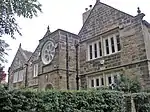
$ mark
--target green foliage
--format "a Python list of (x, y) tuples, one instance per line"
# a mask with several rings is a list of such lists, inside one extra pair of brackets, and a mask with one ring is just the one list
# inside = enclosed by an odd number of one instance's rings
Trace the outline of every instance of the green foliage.
[(11, 106), (12, 108), (12, 103), (10, 99), (11, 97), (11, 95), (7, 92), (9, 91), (5, 90), (5, 88), (1, 86), (0, 87), (0, 112), (8, 112), (12, 110)]
[(5, 88), (0, 87), (0, 112), (131, 112), (131, 98), (133, 98), (134, 102), (137, 112), (150, 112), (150, 94), (148, 93), (147, 93), (125, 94), (121, 92), (115, 91), (102, 90), (88, 91), (54, 91), (56, 90), (38, 92), (29, 90), (16, 90), (10, 91), (3, 89)]
[(138, 78), (134, 79), (131, 79), (125, 76), (126, 75), (121, 75), (120, 79), (118, 80), (115, 88), (116, 90), (125, 92), (126, 93), (136, 93), (141, 91), (141, 87), (140, 82), (136, 79)]
[(150, 94), (148, 93), (136, 93), (132, 95), (133, 98), (135, 103), (136, 111), (139, 112), (150, 112)]
[(0, 90), (1, 94), (0, 101), (2, 101), (0, 104), (0, 111), (5, 112), (9, 111), (10, 112), (94, 112), (92, 111), (101, 112), (123, 112), (123, 97), (122, 93), (113, 91), (53, 91), (39, 92), (24, 90), (19, 91), (21, 90), (8, 91)]
[(5, 54), (6, 56), (6, 50), (9, 46), (5, 41), (5, 39), (1, 37), (6, 34), (12, 36), (10, 37), (15, 38), (14, 36), (15, 32), (19, 33), (21, 35), (20, 31), (18, 30), (20, 30), (15, 18), (18, 16), (19, 17), (21, 16), (25, 18), (34, 18), (32, 17), (37, 16), (39, 10), (40, 13), (41, 11), (41, 4), (37, 1), (39, 0), (0, 0), (0, 38), (1, 36), (0, 43), (0, 61), (4, 62), (6, 61), (4, 57)]

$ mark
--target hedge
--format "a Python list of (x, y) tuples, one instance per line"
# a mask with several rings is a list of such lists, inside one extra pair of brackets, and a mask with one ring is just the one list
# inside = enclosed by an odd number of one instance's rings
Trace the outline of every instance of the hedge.
[(116, 91), (108, 91), (104, 90), (94, 91), (48, 91), (37, 92), (28, 90), (18, 90), (8, 91), (2, 88), (0, 88), (0, 112), (131, 112), (131, 104), (130, 102), (132, 97), (135, 103), (136, 108), (137, 112), (150, 112), (150, 94), (146, 93), (140, 93), (129, 95), (125, 95), (124, 93)]

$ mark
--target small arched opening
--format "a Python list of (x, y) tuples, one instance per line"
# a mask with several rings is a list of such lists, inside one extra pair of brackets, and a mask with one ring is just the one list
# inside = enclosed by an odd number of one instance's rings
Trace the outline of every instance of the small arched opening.
[(47, 84), (45, 88), (45, 90), (49, 90), (53, 89), (53, 88), (52, 84)]

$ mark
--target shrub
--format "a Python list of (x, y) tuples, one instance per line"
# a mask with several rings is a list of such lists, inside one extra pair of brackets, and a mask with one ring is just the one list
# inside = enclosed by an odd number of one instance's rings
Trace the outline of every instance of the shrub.
[(136, 109), (137, 112), (150, 112), (150, 93), (136, 93), (131, 96), (133, 97)]
[(12, 110), (12, 109), (11, 106), (12, 108), (11, 96), (8, 92), (4, 87), (0, 86), (0, 112), (8, 112)]
[(140, 82), (136, 79), (138, 78), (132, 79), (130, 79), (124, 75), (121, 75), (120, 79), (118, 80), (116, 86), (115, 85), (115, 90), (122, 91), (126, 93), (136, 93), (141, 91), (141, 87)]
[(131, 112), (131, 98), (133, 98), (136, 108), (137, 112), (150, 112), (150, 94), (148, 93), (147, 93), (125, 94), (117, 91), (103, 90), (75, 91), (53, 91), (55, 90), (38, 92), (29, 90), (15, 90), (11, 91), (5, 90), (6, 89), (0, 87), (0, 112)]

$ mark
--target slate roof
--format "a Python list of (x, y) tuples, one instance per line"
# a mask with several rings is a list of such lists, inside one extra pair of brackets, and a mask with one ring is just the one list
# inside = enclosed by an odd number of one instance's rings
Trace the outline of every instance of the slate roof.
[(21, 48), (21, 44), (20, 44), (17, 52), (10, 66), (10, 68), (13, 64), (18, 53), (20, 52), (21, 53), (21, 57), (22, 55), (25, 60), (23, 60), (25, 64), (27, 61), (28, 61), (32, 54), (32, 52), (25, 50)]
[(31, 57), (32, 53), (32, 52), (22, 49), (22, 53), (24, 57), (26, 60), (26, 61)]

